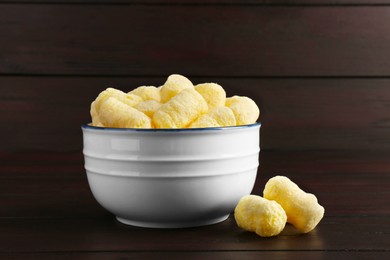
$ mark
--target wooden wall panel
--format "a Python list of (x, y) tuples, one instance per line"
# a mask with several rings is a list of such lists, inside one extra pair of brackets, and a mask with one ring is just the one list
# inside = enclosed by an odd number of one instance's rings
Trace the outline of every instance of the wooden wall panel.
[[(208, 80), (220, 83), (227, 91), (228, 95), (244, 95), (252, 97), (260, 106), (262, 126), (261, 135), (261, 147), (268, 150), (323, 149), (390, 149), (390, 79), (250, 79), (197, 77), (191, 78), (194, 83), (200, 83)], [(110, 85), (126, 91), (143, 84), (162, 84), (166, 78), (120, 77), (0, 77), (1, 94), (0, 105), (0, 116), (2, 123), (1, 150), (29, 150), (33, 149), (63, 151), (82, 149), (82, 141), (80, 125), (89, 121), (89, 105), (99, 92)]]
[(11, 75), (105, 75), (136, 76), (164, 75), (176, 72), (194, 76), (300, 76), (390, 76), (390, 6), (322, 6), (318, 7), (306, 6), (300, 7), (237, 5), (97, 5), (2, 4), (0, 8), (0, 74)]
[(262, 149), (275, 150), (346, 149), (390, 149), (390, 22), (390, 4), (388, 0), (321, 0), (317, 1), (297, 0), (203, 0), (199, 1), (151, 0), (122, 0), (106, 1), (74, 0), (70, 1), (54, 0), (0, 1), (0, 93), (1, 151), (38, 150), (61, 151), (80, 150), (82, 146), (80, 125), (89, 120), (89, 104), (99, 92), (110, 85), (125, 90), (144, 84), (162, 84), (166, 76), (173, 73), (182, 73), (195, 82), (214, 81), (221, 83), (227, 90), (229, 95), (246, 95), (252, 97), (261, 107), (261, 120), (263, 124), (261, 132)]
[(96, 5), (104, 4), (109, 5), (113, 4), (144, 5), (160, 5), (164, 4), (169, 5), (264, 5), (295, 5), (299, 6), (304, 5), (316, 6), (333, 5), (380, 5), (389, 4), (390, 0), (0, 0), (0, 3), (34, 3), (39, 4), (43, 3), (48, 4), (98, 4)]

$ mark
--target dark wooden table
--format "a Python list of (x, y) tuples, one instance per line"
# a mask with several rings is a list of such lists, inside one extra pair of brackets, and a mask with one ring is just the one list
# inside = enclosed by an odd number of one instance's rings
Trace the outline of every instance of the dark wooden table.
[(253, 194), (262, 194), (265, 182), (271, 177), (278, 174), (288, 176), (305, 190), (314, 193), (326, 210), (325, 216), (315, 230), (305, 235), (296, 234), (290, 224), (278, 237), (264, 238), (237, 228), (233, 216), (222, 223), (198, 228), (174, 229), (150, 229), (127, 226), (117, 222), (111, 214), (102, 209), (92, 197), (83, 168), (83, 158), (81, 152), (63, 153), (26, 152), (4, 153), (0, 155), (0, 259), (151, 259), (260, 259), (264, 257), (271, 259), (390, 259), (390, 152), (323, 151), (291, 152), (280, 152), (262, 151), (260, 157), (260, 167)]
[[(390, 259), (390, 0), (62, 0), (0, 0), (0, 192), (0, 259), (252, 259)], [(239, 95), (251, 97), (261, 108), (262, 136), (259, 174), (253, 193), (260, 195), (267, 180), (274, 175), (286, 175), (305, 190), (315, 194), (327, 212), (316, 229), (306, 235), (297, 235), (289, 225), (279, 237), (263, 238), (237, 228), (233, 217), (219, 224), (197, 228), (160, 230), (131, 227), (119, 223), (95, 201), (89, 189), (83, 166), (81, 124), (89, 122), (89, 106), (99, 92), (110, 86), (126, 91), (142, 85), (160, 86), (172, 72), (183, 74), (195, 83), (216, 82), (224, 87), (228, 96)]]

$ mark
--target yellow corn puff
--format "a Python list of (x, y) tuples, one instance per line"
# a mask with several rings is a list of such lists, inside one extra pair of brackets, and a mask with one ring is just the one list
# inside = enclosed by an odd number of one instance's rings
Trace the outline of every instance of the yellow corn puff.
[(142, 98), (136, 95), (132, 94), (125, 93), (123, 96), (115, 97), (117, 99), (129, 106), (133, 107), (138, 104), (138, 103), (143, 101)]
[(123, 92), (119, 90), (112, 88), (107, 88), (107, 89), (101, 92), (98, 96), (91, 104), (91, 109), (90, 111), (92, 119), (92, 125), (95, 126), (103, 126), (100, 119), (99, 113), (101, 105), (105, 102), (108, 98), (113, 97), (117, 99), (130, 106), (135, 106), (138, 102), (142, 101), (142, 98), (132, 94), (126, 94)]
[(99, 112), (99, 117), (100, 121), (103, 125), (107, 127), (122, 128), (151, 128), (151, 121), (149, 117), (143, 113), (132, 107), (113, 97), (109, 97), (106, 101), (101, 104)]
[(128, 94), (133, 94), (138, 96), (142, 98), (144, 101), (149, 100), (154, 100), (160, 102), (161, 98), (159, 89), (153, 86), (141, 86), (129, 92)]
[(200, 116), (188, 127), (192, 128), (215, 127), (235, 126), (236, 124), (236, 120), (234, 115), (231, 109), (223, 106), (224, 107), (219, 107), (215, 108), (208, 113)]
[(243, 96), (232, 96), (234, 97), (226, 98), (226, 100), (225, 105), (230, 108), (233, 112), (235, 116), (237, 125), (245, 125), (255, 123), (258, 118), (260, 114), (260, 111), (258, 107), (255, 102), (251, 99), (247, 97)]
[(208, 108), (207, 103), (199, 93), (192, 88), (187, 88), (178, 94), (168, 102), (164, 104), (154, 113), (153, 120), (154, 126), (157, 128), (185, 128), (194, 120), (199, 116), (207, 112)]
[(203, 97), (206, 101), (208, 105), (210, 111), (217, 107), (226, 105), (225, 104), (226, 98), (226, 93), (224, 89), (219, 85), (215, 83), (202, 83), (204, 84), (199, 84), (195, 86), (195, 90), (199, 92)]
[[(121, 91), (113, 88), (107, 88), (107, 89), (99, 93), (99, 94), (96, 99), (92, 102), (91, 107), (91, 116), (97, 115), (98, 115), (98, 112), (100, 109), (101, 104), (106, 101), (109, 97), (118, 96), (125, 94)], [(94, 112), (94, 115), (93, 114)]]
[(98, 112), (96, 110), (96, 101), (93, 101), (91, 104), (90, 110), (90, 114), (92, 119), (92, 126), (102, 126), (102, 125), (99, 118)]
[(99, 118), (97, 118), (96, 120), (95, 118), (95, 123), (92, 123), (92, 126), (99, 127), (103, 127), (105, 126), (101, 123)]
[(100, 120), (99, 116), (95, 115), (96, 116), (92, 116), (92, 121), (91, 125), (94, 126), (99, 127), (101, 127), (105, 126), (100, 122)]
[(322, 218), (324, 214), (324, 208), (318, 203), (317, 199), (313, 194), (307, 193), (302, 190), (293, 182), (288, 178), (284, 176), (275, 176), (268, 181), (263, 192), (264, 197), (270, 200), (273, 200), (277, 202), (282, 206), (286, 213), (288, 218), (287, 221), (297, 228), (300, 232), (305, 233), (309, 232), (315, 228)]
[(191, 81), (185, 77), (181, 75), (175, 74), (171, 74), (167, 79), (163, 86), (162, 86), (160, 90), (161, 98), (161, 102), (164, 103), (168, 102), (172, 98), (183, 90), (187, 88), (194, 88), (194, 87)]
[(247, 195), (241, 198), (234, 211), (234, 216), (238, 226), (243, 229), (248, 231), (253, 232), (263, 237), (267, 237), (274, 236), (278, 235), (284, 228), (286, 223), (287, 217), (285, 212), (281, 206), (274, 201), (268, 200), (259, 196), (253, 195)]
[(208, 115), (209, 114), (204, 114), (196, 119), (195, 121), (190, 124), (188, 128), (199, 128), (216, 127), (220, 127), (220, 126), (215, 119)]
[(142, 99), (142, 98), (136, 95), (132, 94), (127, 94), (119, 90), (112, 88), (107, 88), (107, 89), (101, 92), (95, 100), (95, 108), (98, 113), (99, 113), (101, 104), (105, 102), (109, 97), (114, 97), (118, 100), (130, 106), (134, 106), (143, 100)]
[(147, 101), (143, 101), (137, 104), (134, 108), (145, 114), (149, 117), (152, 118), (156, 110), (157, 111), (159, 109), (162, 104), (159, 102), (155, 100), (145, 100)]

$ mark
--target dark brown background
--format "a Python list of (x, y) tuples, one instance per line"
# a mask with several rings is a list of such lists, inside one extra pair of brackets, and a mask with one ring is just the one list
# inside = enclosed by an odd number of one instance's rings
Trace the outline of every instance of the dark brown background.
[(390, 1), (331, 1), (260, 1), (219, 0), (187, 1), (150, 0), (146, 1), (38, 1), (0, 1), (0, 151), (78, 151), (82, 149), (81, 124), (89, 121), (89, 105), (99, 92), (109, 86), (127, 90), (146, 84), (162, 84), (169, 74), (179, 73), (188, 77), (195, 83), (210, 81), (220, 83), (227, 91), (228, 95), (246, 95), (252, 97), (261, 108), (261, 149), (267, 150), (355, 149), (364, 150), (390, 149)]
[[(0, 1), (0, 259), (289, 259), (390, 259), (390, 0), (199, 0), (153, 0), (141, 1), (119, 0), (19, 0)], [(260, 164), (253, 194), (261, 195), (266, 181), (277, 174), (288, 176), (305, 191), (315, 194), (326, 213), (316, 229), (305, 235), (291, 235), (290, 225), (276, 238), (263, 238), (241, 229), (236, 225), (233, 214), (224, 222), (206, 227), (172, 230), (146, 229), (122, 225), (96, 202), (89, 188), (83, 164), (81, 124), (90, 121), (89, 106), (98, 93), (109, 86), (127, 90), (146, 84), (161, 85), (171, 73), (179, 73), (189, 77), (195, 83), (213, 81), (221, 84), (229, 95), (248, 95), (261, 107), (261, 143)]]

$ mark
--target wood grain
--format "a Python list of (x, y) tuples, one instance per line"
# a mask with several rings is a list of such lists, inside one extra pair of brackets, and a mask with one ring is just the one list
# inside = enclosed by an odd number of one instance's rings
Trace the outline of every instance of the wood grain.
[(208, 260), (223, 259), (230, 260), (234, 259), (239, 260), (246, 259), (250, 260), (263, 258), (270, 259), (286, 259), (286, 255), (290, 259), (303, 259), (307, 258), (312, 259), (344, 259), (348, 260), (363, 259), (386, 259), (389, 257), (389, 253), (385, 251), (368, 251), (346, 252), (342, 250), (338, 251), (289, 251), (288, 253), (284, 251), (239, 251), (197, 252), (60, 252), (42, 253), (38, 252), (34, 253), (0, 253), (0, 257), (11, 260), (18, 259), (25, 259), (38, 260), (53, 259), (64, 260), (72, 259), (76, 260), (81, 259), (87, 260), (89, 259), (93, 260), (130, 259), (155, 259), (160, 260), (163, 256), (167, 259), (195, 259), (193, 260), (203, 259)]
[(219, 224), (200, 228), (174, 229), (164, 230), (148, 229), (125, 226), (110, 218), (104, 219), (93, 218), (89, 219), (0, 219), (0, 227), (3, 231), (0, 235), (0, 252), (70, 252), (97, 251), (101, 250), (106, 252), (121, 251), (139, 251), (143, 252), (154, 251), (164, 252), (169, 251), (262, 251), (285, 251), (289, 250), (302, 251), (339, 251), (347, 248), (356, 251), (382, 251), (387, 250), (390, 244), (387, 234), (390, 230), (388, 225), (389, 217), (376, 217), (366, 218), (362, 217), (352, 218), (335, 217), (323, 219), (316, 229), (305, 235), (297, 235), (289, 225), (280, 236), (272, 238), (262, 238), (253, 233), (246, 232), (237, 227), (235, 220), (231, 218)]
[(261, 194), (260, 190), (268, 178), (277, 174), (287, 175), (305, 190), (316, 194), (320, 202), (326, 209), (325, 217), (313, 231), (304, 235), (298, 234), (292, 226), (288, 224), (279, 236), (271, 238), (263, 238), (238, 228), (232, 214), (229, 219), (219, 224), (197, 228), (177, 229), (150, 229), (127, 226), (117, 222), (111, 214), (101, 208), (91, 196), (82, 167), (82, 158), (79, 153), (0, 153), (0, 231), (0, 257), (7, 259), (46, 259), (52, 257), (57, 259), (68, 258), (77, 259), (126, 257), (155, 257), (192, 258), (200, 257), (207, 259), (224, 257), (229, 255), (228, 259), (252, 258), (270, 255), (279, 258), (309, 257), (313, 258), (332, 257), (339, 259), (352, 259), (356, 257), (370, 258), (377, 257), (385, 259), (389, 254), (390, 241), (388, 238), (390, 230), (389, 222), (390, 210), (388, 202), (390, 196), (389, 153), (377, 152), (333, 151), (316, 151), (298, 152), (262, 152), (260, 158), (261, 165), (255, 189), (255, 194)]
[(50, 4), (94, 4), (99, 5), (104, 4), (106, 5), (119, 4), (138, 5), (136, 4), (145, 5), (217, 5), (282, 5), (286, 6), (297, 5), (297, 6), (304, 5), (313, 6), (336, 5), (382, 5), (389, 4), (390, 0), (314, 0), (316, 1), (310, 0), (0, 0), (0, 3), (21, 3), (23, 4), (28, 3), (43, 4), (41, 3)]
[[(390, 80), (386, 79), (254, 79), (242, 78), (192, 77), (194, 83), (213, 81), (221, 84), (226, 90), (228, 96), (237, 95), (249, 96), (254, 99), (261, 109), (261, 148), (267, 150), (284, 149), (297, 150), (314, 149), (390, 149), (390, 143)], [(82, 144), (81, 124), (89, 122), (89, 106), (99, 92), (109, 86), (128, 91), (140, 85), (150, 84), (159, 85), (164, 83), (165, 77), (146, 78), (142, 77), (0, 77), (0, 122), (8, 122), (2, 125), (0, 139), (2, 144), (0, 151), (15, 150), (43, 150), (60, 151), (81, 150)]]
[[(241, 0), (69, 0), (0, 0), (0, 259), (327, 259), (390, 259), (390, 248), (390, 151), (390, 0)], [(160, 230), (132, 227), (121, 224), (95, 201), (89, 188), (83, 164), (81, 124), (89, 121), (89, 105), (99, 92), (109, 86), (127, 91), (144, 84), (160, 86), (171, 73), (183, 73), (195, 83), (219, 82), (230, 95), (245, 95), (254, 99), (261, 109), (261, 142), (260, 165), (253, 193), (261, 196), (266, 180), (276, 175), (287, 175), (303, 189), (314, 194), (325, 208), (325, 217), (313, 232), (300, 236), (290, 224), (278, 237), (264, 238), (237, 228), (233, 215), (220, 224), (197, 228)]]
[[(289, 177), (298, 184), (306, 191), (316, 194), (320, 202), (326, 209), (326, 216), (374, 216), (390, 214), (390, 205), (387, 200), (390, 196), (390, 164), (388, 160), (390, 152), (369, 152), (337, 151), (277, 152), (261, 151), (260, 156), (260, 165), (256, 182), (252, 192), (254, 194), (261, 195), (267, 180), (276, 175), (284, 175)], [(89, 188), (83, 164), (82, 153), (30, 153), (22, 153), (4, 154), (0, 155), (0, 218), (41, 218), (45, 219), (59, 218), (112, 218), (94, 199)]]
[(4, 40), (0, 41), (0, 75), (97, 75), (144, 76), (157, 75), (161, 76), (176, 72), (191, 76), (339, 76), (361, 76), (380, 77), (390, 75), (389, 44), (390, 46), (390, 6), (338, 6), (303, 7), (263, 6), (166, 5), (61, 5), (41, 4), (37, 5), (3, 4), (0, 9), (0, 34)]

